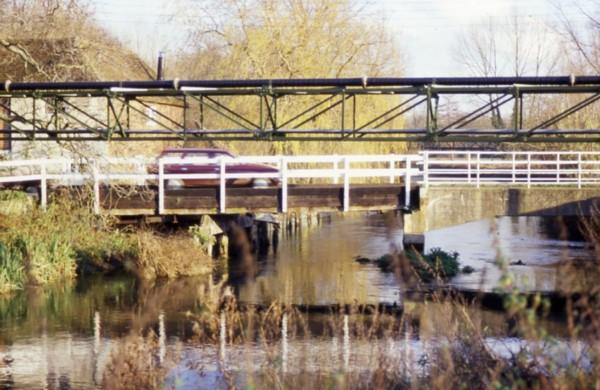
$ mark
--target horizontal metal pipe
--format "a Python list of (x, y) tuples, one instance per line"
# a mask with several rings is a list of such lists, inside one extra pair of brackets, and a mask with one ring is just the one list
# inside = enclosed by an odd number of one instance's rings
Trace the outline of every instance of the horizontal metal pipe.
[[(333, 129), (280, 129), (276, 131), (266, 131), (257, 133), (236, 129), (213, 130), (191, 129), (174, 131), (162, 129), (127, 129), (126, 134), (133, 140), (139, 139), (139, 136), (157, 136), (156, 141), (162, 136), (173, 136), (168, 139), (179, 139), (183, 136), (188, 136), (192, 140), (213, 139), (218, 136), (236, 136), (245, 135), (244, 139), (259, 139), (264, 136), (268, 140), (276, 140), (279, 136), (285, 141), (287, 136), (331, 135), (330, 140), (336, 140), (335, 136), (352, 134), (352, 132)], [(523, 137), (529, 140), (543, 136), (600, 135), (600, 129), (541, 129), (530, 135), (527, 130), (522, 130), (515, 134), (514, 129), (510, 128), (500, 129), (482, 129), (473, 128), (469, 129), (450, 129), (443, 134), (438, 135), (439, 140), (456, 135), (477, 137), (495, 135), (500, 136)], [(63, 140), (69, 136), (75, 140), (83, 141), (96, 140), (99, 130), (79, 129), (57, 130), (41, 129), (0, 129), (0, 134), (12, 134), (12, 141), (19, 141), (18, 135), (26, 135), (31, 136), (35, 134), (40, 136), (48, 134), (48, 138), (37, 138), (37, 140)], [(370, 136), (385, 135), (417, 135), (430, 136), (426, 128), (408, 128), (406, 129), (377, 129), (363, 130), (355, 134)], [(120, 140), (124, 137), (113, 135), (111, 140)], [(103, 138), (98, 139), (102, 141), (107, 141)], [(28, 138), (24, 140), (30, 141), (32, 139)]]
[[(350, 137), (340, 138), (321, 136), (308, 137), (296, 136), (268, 139), (262, 140), (264, 142), (281, 142), (298, 141), (317, 142), (332, 141), (355, 142), (431, 142), (430, 137), (426, 136), (415, 135), (377, 136), (375, 135), (368, 138)], [(522, 142), (521, 138), (510, 136), (503, 137), (486, 135), (478, 136), (458, 136), (453, 136), (441, 137), (435, 141), (441, 143), (462, 142), (466, 143), (477, 142), (509, 143), (516, 142)], [(167, 137), (163, 136), (155, 137), (149, 137), (145, 136), (132, 138), (114, 137), (111, 142), (162, 141), (180, 141), (181, 139), (177, 137)], [(558, 143), (581, 143), (600, 142), (600, 136), (592, 137), (561, 137), (553, 139), (551, 142)], [(261, 141), (255, 138), (238, 136), (227, 136), (222, 135), (218, 136), (210, 137), (210, 140), (217, 141)], [(550, 142), (548, 138), (535, 136), (527, 139), (527, 143), (535, 143)], [(68, 138), (61, 138), (60, 141), (67, 142), (71, 141), (82, 142), (81, 138), (73, 137)], [(23, 141), (31, 141), (29, 138), (19, 137), (11, 140), (16, 142)], [(97, 138), (86, 138), (85, 141), (107, 141), (103, 138), (95, 137)], [(35, 140), (41, 142), (56, 141), (55, 139), (47, 138), (40, 138)]]
[(12, 82), (8, 80), (3, 83), (4, 90), (9, 91), (58, 90), (108, 90), (112, 88), (147, 89), (158, 89), (177, 90), (183, 87), (202, 88), (241, 88), (322, 87), (363, 87), (406, 86), (420, 87), (429, 85), (452, 86), (465, 86), (512, 85), (519, 84), (540, 86), (553, 85), (567, 86), (576, 85), (600, 85), (600, 76), (554, 76), (532, 77), (523, 76), (517, 77), (431, 77), (401, 78), (387, 77), (365, 78), (317, 78), (295, 79), (203, 80), (154, 80), (132, 81), (90, 81), (58, 82)]

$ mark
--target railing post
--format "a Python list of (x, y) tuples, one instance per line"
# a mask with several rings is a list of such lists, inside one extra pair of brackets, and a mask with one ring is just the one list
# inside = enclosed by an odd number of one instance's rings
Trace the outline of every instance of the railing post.
[(481, 155), (478, 151), (477, 155), (476, 164), (476, 184), (477, 188), (480, 188), (480, 171)]
[(512, 183), (515, 184), (516, 182), (516, 155), (514, 151), (512, 154)]
[(467, 175), (468, 175), (467, 179), (467, 183), (470, 184), (471, 182), (471, 152), (467, 152)]
[(407, 210), (410, 209), (411, 203), (411, 159), (410, 157), (406, 157), (406, 164), (404, 177), (405, 193), (405, 207)]
[(224, 214), (226, 207), (226, 161), (223, 157), (219, 161), (220, 170), (219, 171), (219, 212)]
[(282, 156), (280, 161), (281, 193), (281, 212), (286, 213), (288, 208), (288, 186), (287, 167), (287, 163), (286, 158)]
[(527, 154), (527, 188), (530, 188), (531, 186), (531, 154), (529, 151)]
[(334, 178), (333, 182), (334, 184), (338, 184), (339, 180), (339, 158), (337, 154), (333, 155), (333, 168)]
[(557, 184), (560, 183), (560, 153), (557, 153), (556, 160), (556, 182)]
[(391, 156), (389, 163), (390, 174), (389, 178), (389, 182), (390, 184), (394, 184), (394, 179), (395, 179), (394, 175), (395, 161), (395, 156)]
[(349, 162), (348, 157), (344, 157), (343, 161), (344, 165), (343, 177), (344, 179), (343, 194), (343, 211), (345, 212), (349, 211), (350, 205), (350, 196), (349, 192), (350, 186), (350, 174), (349, 170), (350, 166)]
[(429, 188), (429, 152), (425, 150), (424, 155), (423, 166), (424, 174), (423, 181), (424, 179), (425, 188)]
[(100, 187), (99, 172), (98, 165), (96, 161), (94, 161), (92, 170), (93, 180), (94, 203), (94, 213), (96, 214), (100, 214)]
[(581, 189), (582, 185), (582, 161), (581, 159), (582, 155), (580, 151), (578, 154), (578, 165), (577, 163), (578, 176), (577, 181), (578, 185), (578, 189)]
[(47, 206), (47, 169), (46, 162), (44, 159), (41, 163), (40, 168), (41, 179), (40, 188), (40, 198), (41, 208), (45, 210)]
[(158, 214), (163, 216), (165, 208), (164, 205), (165, 205), (164, 200), (165, 185), (164, 180), (164, 164), (162, 159), (159, 159), (158, 164)]

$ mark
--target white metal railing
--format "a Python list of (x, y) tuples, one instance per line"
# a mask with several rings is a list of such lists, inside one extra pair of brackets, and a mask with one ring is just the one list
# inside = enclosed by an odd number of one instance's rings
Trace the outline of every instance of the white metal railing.
[(47, 195), (48, 183), (50, 180), (72, 185), (73, 181), (84, 179), (84, 176), (73, 169), (72, 164), (72, 160), (63, 158), (56, 158), (54, 159), (9, 160), (5, 161), (0, 161), (0, 184), (23, 183), (39, 183), (40, 189), (40, 204), (42, 208), (46, 208), (47, 204)]
[(469, 184), (478, 187), (485, 185), (524, 185), (529, 188), (533, 185), (571, 185), (580, 188), (585, 185), (600, 185), (600, 152), (555, 152), (539, 151), (531, 152), (459, 151), (424, 151), (420, 162), (423, 173), (422, 184), (426, 186), (433, 185), (440, 185)]
[[(333, 184), (343, 180), (343, 210), (348, 211), (350, 207), (350, 187), (352, 179), (386, 177), (392, 183), (401, 178), (405, 184), (405, 207), (410, 207), (410, 199), (411, 177), (421, 175), (416, 165), (421, 157), (417, 155), (350, 155), (346, 156), (326, 155), (310, 155), (306, 156), (244, 156), (233, 158), (228, 157), (216, 159), (200, 158), (186, 158), (168, 157), (158, 160), (158, 210), (160, 215), (165, 212), (164, 196), (165, 190), (165, 183), (171, 180), (219, 180), (219, 211), (224, 214), (227, 204), (227, 181), (238, 179), (279, 179), (281, 190), (281, 211), (286, 212), (288, 208), (288, 186), (296, 180), (301, 179), (330, 179)], [(165, 173), (165, 166), (175, 164), (193, 164), (215, 166), (214, 173)], [(249, 173), (229, 172), (227, 168), (240, 163), (269, 165), (277, 168), (277, 171), (261, 173), (253, 172)], [(387, 164), (386, 168), (376, 167), (353, 167), (352, 164)]]
[[(219, 159), (166, 157), (158, 160), (145, 158), (110, 158), (77, 162), (66, 158), (0, 161), (0, 185), (8, 183), (33, 183), (40, 186), (40, 205), (46, 208), (48, 185), (72, 185), (92, 183), (94, 192), (94, 208), (97, 213), (101, 212), (100, 185), (157, 185), (158, 212), (163, 215), (167, 210), (165, 206), (165, 194), (169, 183), (175, 180), (214, 180), (218, 185), (218, 207), (220, 212), (226, 212), (228, 181), (239, 179), (276, 179), (279, 183), (281, 197), (280, 210), (285, 213), (288, 209), (288, 189), (290, 184), (296, 184), (303, 180), (322, 180), (336, 184), (343, 183), (343, 195), (342, 204), (344, 212), (350, 209), (350, 187), (359, 181), (374, 178), (388, 178), (390, 183), (401, 182), (405, 184), (405, 207), (410, 207), (410, 192), (412, 182), (424, 185), (471, 185), (478, 188), (485, 185), (523, 185), (529, 187), (536, 185), (570, 185), (580, 187), (587, 185), (600, 185), (600, 152), (545, 152), (445, 151), (424, 151), (416, 155), (353, 155), (261, 156), (224, 157)], [(212, 166), (212, 171), (204, 173), (170, 173), (164, 167), (183, 164)], [(237, 172), (230, 167), (243, 163), (268, 165), (277, 168), (272, 172)]]
[[(227, 202), (227, 184), (229, 180), (244, 179), (278, 179), (281, 193), (280, 211), (286, 212), (288, 208), (288, 186), (298, 181), (319, 179), (336, 183), (343, 182), (343, 211), (350, 210), (350, 189), (352, 182), (372, 178), (388, 178), (390, 183), (400, 182), (405, 183), (405, 207), (410, 207), (410, 193), (411, 185), (421, 174), (417, 165), (422, 158), (418, 155), (309, 155), (305, 156), (243, 156), (234, 158), (228, 157), (214, 159), (195, 157), (165, 157), (158, 160), (143, 158), (111, 158), (88, 161), (76, 164), (73, 160), (64, 159), (14, 160), (0, 162), (0, 183), (21, 183), (34, 182), (40, 186), (40, 204), (46, 208), (48, 183), (62, 185), (91, 183), (93, 187), (95, 213), (101, 212), (100, 188), (102, 184), (111, 185), (123, 184), (130, 185), (146, 185), (157, 182), (158, 190), (158, 214), (166, 214), (165, 196), (168, 183), (177, 180), (218, 180), (219, 212), (226, 212)], [(205, 173), (171, 173), (166, 171), (164, 167), (184, 164), (212, 166), (213, 171)], [(269, 165), (277, 169), (272, 172), (232, 172), (231, 166), (245, 163)], [(14, 170), (23, 169), (26, 174)]]

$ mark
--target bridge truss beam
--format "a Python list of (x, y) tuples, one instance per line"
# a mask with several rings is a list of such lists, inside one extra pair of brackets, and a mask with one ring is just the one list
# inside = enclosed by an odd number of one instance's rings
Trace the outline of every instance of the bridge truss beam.
[[(562, 76), (551, 77), (437, 78), (280, 79), (272, 80), (196, 80), (31, 83), (4, 83), (4, 91), (0, 95), (0, 140), (23, 141), (82, 141), (215, 140), (246, 140), (269, 141), (306, 140), (451, 142), (600, 142), (600, 128), (561, 128), (562, 120), (600, 101), (600, 76)], [(574, 95), (580, 101), (562, 110), (546, 110), (541, 118), (525, 118), (524, 98)], [(499, 124), (490, 128), (468, 127), (484, 116), (498, 111), (512, 102), (511, 127)], [(466, 97), (480, 102), (453, 116), (439, 109), (440, 98)], [(410, 115), (418, 126), (404, 126), (399, 120)], [(528, 128), (524, 123), (532, 123), (534, 119), (540, 122)]]

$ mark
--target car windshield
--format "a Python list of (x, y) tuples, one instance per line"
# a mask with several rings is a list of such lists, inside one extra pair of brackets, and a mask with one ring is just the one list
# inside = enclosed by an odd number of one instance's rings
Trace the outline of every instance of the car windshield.
[(222, 151), (191, 151), (193, 152), (189, 152), (185, 153), (185, 157), (190, 157), (211, 158), (224, 158), (228, 160), (230, 160), (234, 158), (232, 155), (226, 152)]
[(169, 157), (169, 158), (173, 157), (182, 158), (184, 153), (176, 151), (171, 151), (173, 152), (164, 152), (160, 154), (161, 159), (162, 158)]

